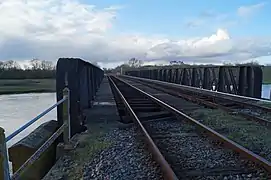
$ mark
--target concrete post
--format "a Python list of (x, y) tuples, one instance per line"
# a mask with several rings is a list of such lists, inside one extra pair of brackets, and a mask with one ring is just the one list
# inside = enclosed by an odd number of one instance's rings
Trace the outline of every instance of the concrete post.
[(5, 132), (3, 128), (1, 126), (0, 128), (0, 179), (6, 180), (10, 180), (9, 168), (7, 152), (6, 143), (5, 133), (3, 132)]

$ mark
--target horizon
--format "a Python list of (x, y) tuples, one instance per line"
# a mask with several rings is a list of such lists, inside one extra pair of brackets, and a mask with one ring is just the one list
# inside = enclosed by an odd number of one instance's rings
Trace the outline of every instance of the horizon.
[[(148, 62), (142, 62), (144, 63), (137, 67), (130, 66), (128, 61), (117, 66), (111, 67), (108, 68), (99, 66), (100, 65), (92, 62), (88, 62), (97, 66), (102, 69), (114, 69), (121, 66), (122, 65), (127, 65), (134, 68), (138, 68), (148, 66), (179, 66), (177, 65), (181, 66), (181, 64), (171, 64), (172, 62), (161, 61), (155, 62), (152, 61)], [(258, 65), (267, 67), (271, 66), (271, 63), (267, 64), (261, 64), (255, 61), (249, 61), (251, 62), (237, 63), (223, 63), (217, 64), (219, 63), (214, 64), (210, 63), (188, 63), (182, 62), (184, 66), (185, 65), (189, 65), (194, 66), (192, 65), (198, 66), (202, 65), (204, 66), (208, 65), (215, 66), (236, 66), (244, 64), (245, 65), (250, 63), (254, 63)], [(27, 68), (31, 68), (33, 67), (31, 64), (31, 60), (23, 61), (6, 60), (8, 61), (13, 61), (19, 65), (18, 69), (26, 70), (26, 66)], [(50, 61), (48, 62), (52, 62), (52, 67), (55, 67), (57, 62), (57, 61)], [(44, 60), (35, 59), (38, 60), (40, 63)], [(4, 62), (6, 61), (0, 61), (0, 62)]]
[(11, 0), (0, 3), (0, 61), (13, 59), (21, 64), (27, 63), (27, 59), (37, 58), (54, 62), (61, 57), (78, 57), (91, 62), (96, 62), (101, 68), (113, 68), (126, 62), (133, 57), (151, 64), (168, 63), (175, 60), (180, 60), (187, 64), (203, 64), (244, 63), (254, 61), (264, 65), (270, 63), (271, 49), (271, 27), (266, 25), (271, 21), (268, 15), (271, 6), (269, 2), (256, 0), (231, 2), (203, 1), (178, 1), (170, 0), (166, 2), (148, 1), (137, 1), (111, 0), (104, 2), (93, 0)]

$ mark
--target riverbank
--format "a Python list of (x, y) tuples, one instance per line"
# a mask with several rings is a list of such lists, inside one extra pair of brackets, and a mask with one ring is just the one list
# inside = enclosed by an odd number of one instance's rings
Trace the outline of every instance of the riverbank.
[(55, 92), (55, 90), (56, 80), (54, 79), (0, 79), (0, 95), (5, 94), (13, 94), (32, 93), (38, 93), (51, 92)]

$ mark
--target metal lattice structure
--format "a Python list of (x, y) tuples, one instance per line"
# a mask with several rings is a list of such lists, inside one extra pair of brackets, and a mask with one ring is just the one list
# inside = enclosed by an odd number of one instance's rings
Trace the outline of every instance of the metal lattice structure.
[(261, 98), (262, 84), (262, 70), (260, 66), (188, 66), (190, 67), (178, 68), (171, 68), (141, 69), (130, 71), (126, 71), (125, 74), (127, 75), (158, 80), (163, 81), (184, 85), (207, 89), (217, 91), (229, 93), (239, 95), (253, 97), (257, 98)]

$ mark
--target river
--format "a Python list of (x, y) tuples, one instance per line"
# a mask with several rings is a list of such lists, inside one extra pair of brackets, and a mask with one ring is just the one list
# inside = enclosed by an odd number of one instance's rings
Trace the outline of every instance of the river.
[[(24, 94), (4, 95), (0, 95), (0, 126), (4, 128), (6, 132), (6, 137), (28, 121), (32, 119), (37, 115), (56, 102), (56, 97), (55, 93), (33, 93), (28, 94)], [(8, 145), (9, 146), (13, 144), (30, 133), (34, 129), (40, 125), (48, 120), (56, 119), (56, 109), (54, 109), (38, 121), (22, 132), (9, 142)]]
[[(33, 118), (47, 108), (52, 105), (56, 102), (56, 97), (55, 93), (35, 93), (31, 94), (27, 94), (5, 95), (0, 95), (0, 126), (4, 128), (6, 132), (6, 136), (13, 132), (18, 128)], [(56, 119), (56, 109), (55, 109), (45, 116), (39, 121), (35, 123), (24, 131), (18, 135), (12, 140), (8, 143), (8, 147), (9, 146), (27, 135), (34, 129), (44, 122), (48, 120)], [(271, 87), (271, 84), (267, 85), (263, 85), (262, 97), (269, 98), (270, 91)]]
[(266, 98), (269, 99), (270, 97), (271, 84), (265, 84), (267, 85), (263, 85), (262, 88), (262, 98)]

